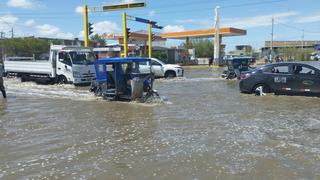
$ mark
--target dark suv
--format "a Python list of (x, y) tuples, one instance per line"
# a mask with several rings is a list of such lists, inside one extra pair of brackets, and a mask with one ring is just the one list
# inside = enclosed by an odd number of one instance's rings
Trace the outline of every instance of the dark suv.
[(250, 73), (245, 74), (239, 85), (241, 92), (246, 93), (254, 93), (257, 88), (261, 87), (264, 93), (268, 93), (273, 92), (277, 94), (300, 95), (311, 95), (320, 96), (320, 62), (289, 62), (287, 63), (278, 63), (266, 65)]

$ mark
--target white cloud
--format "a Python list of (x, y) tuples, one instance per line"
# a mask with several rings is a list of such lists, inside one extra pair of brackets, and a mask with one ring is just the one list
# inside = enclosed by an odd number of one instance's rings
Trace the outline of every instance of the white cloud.
[(182, 20), (176, 20), (177, 23), (193, 23), (196, 21), (193, 19), (186, 19)]
[(101, 35), (105, 33), (112, 33), (119, 32), (120, 30), (120, 29), (116, 23), (108, 21), (100, 21), (102, 22), (95, 23), (93, 24), (93, 28), (94, 34), (98, 34)]
[(78, 14), (82, 14), (83, 12), (83, 6), (78, 6), (75, 8), (75, 12)]
[(308, 16), (305, 16), (297, 18), (295, 22), (300, 23), (307, 23), (320, 22), (320, 13), (312, 15)]
[(12, 25), (15, 24), (18, 20), (18, 18), (12, 15), (2, 15), (4, 16), (0, 16), (0, 24), (5, 24), (3, 23)]
[(26, 21), (25, 21), (24, 25), (28, 27), (32, 27), (35, 23), (35, 20), (34, 19), (30, 19)]
[(7, 6), (12, 7), (26, 8), (30, 8), (34, 7), (34, 4), (29, 0), (8, 0), (7, 2)]
[(84, 31), (82, 31), (84, 30), (80, 31), (77, 37), (81, 39), (85, 38), (84, 37)]
[(284, 12), (272, 14), (255, 16), (254, 17), (240, 18), (222, 19), (221, 23), (222, 21), (223, 26), (229, 26), (239, 28), (248, 28), (266, 26), (270, 26), (272, 17), (275, 19), (275, 24), (280, 23), (284, 23), (289, 21), (289, 19), (287, 18), (294, 16), (298, 14), (297, 12), (292, 11), (290, 12)]
[(65, 33), (60, 30), (60, 28), (53, 25), (47, 24), (42, 24), (44, 25), (40, 25), (36, 26), (36, 35), (38, 36), (54, 38), (70, 39), (74, 38), (74, 35), (71, 33)]
[(180, 25), (168, 25), (164, 27), (163, 30), (164, 33), (173, 32), (178, 32), (185, 31), (185, 30), (184, 26)]
[(12, 28), (13, 26), (16, 30), (15, 26), (16, 28), (16, 23), (18, 20), (18, 18), (14, 16), (10, 15), (2, 15), (4, 16), (0, 16), (0, 31), (4, 31), (3, 30), (5, 31)]
[(151, 10), (148, 14), (149, 17), (153, 17), (156, 13), (156, 11), (155, 10)]

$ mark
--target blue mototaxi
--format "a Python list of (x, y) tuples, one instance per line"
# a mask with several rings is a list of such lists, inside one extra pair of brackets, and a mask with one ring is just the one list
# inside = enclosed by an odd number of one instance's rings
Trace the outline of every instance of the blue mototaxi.
[(126, 101), (137, 100), (144, 101), (151, 97), (159, 96), (157, 92), (153, 88), (154, 75), (154, 71), (150, 62), (151, 60), (147, 58), (133, 57), (126, 58), (107, 58), (99, 59), (95, 62), (96, 80), (92, 82), (91, 88), (90, 90), (96, 94), (94, 95), (101, 96), (108, 100), (128, 100)]
[(251, 72), (251, 70), (249, 66), (250, 61), (252, 61), (252, 58), (250, 57), (234, 57), (227, 59), (225, 62), (227, 69), (223, 72), (222, 77), (228, 79), (232, 79), (236, 78), (239, 79), (241, 78), (241, 74), (245, 74), (249, 72)]

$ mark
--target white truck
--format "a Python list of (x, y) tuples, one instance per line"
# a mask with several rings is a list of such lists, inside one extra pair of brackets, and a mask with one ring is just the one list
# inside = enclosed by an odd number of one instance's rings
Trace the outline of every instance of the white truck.
[(151, 63), (153, 68), (155, 72), (155, 76), (158, 77), (172, 78), (175, 77), (183, 77), (184, 73), (184, 69), (179, 65), (175, 64), (166, 64), (160, 60), (155, 58), (151, 58)]
[(29, 80), (39, 82), (44, 82), (64, 84), (69, 83), (76, 85), (87, 84), (91, 83), (92, 80), (95, 80), (95, 74), (94, 63), (95, 57), (91, 49), (87, 48), (71, 46), (57, 45), (51, 45), (49, 54), (46, 58), (36, 59), (33, 57), (5, 57), (4, 63), (5, 73), (9, 76), (13, 76), (20, 77), (22, 82)]

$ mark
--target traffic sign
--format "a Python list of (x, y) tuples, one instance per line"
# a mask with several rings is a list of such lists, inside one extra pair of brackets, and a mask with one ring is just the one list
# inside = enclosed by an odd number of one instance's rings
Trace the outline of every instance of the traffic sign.
[(105, 5), (101, 8), (103, 8), (103, 11), (112, 11), (125, 9), (138, 8), (142, 8), (146, 6), (146, 3), (144, 2), (133, 2), (133, 3), (117, 4), (109, 5)]
[(152, 24), (152, 28), (161, 29), (163, 29), (163, 26), (159, 26), (155, 24)]

